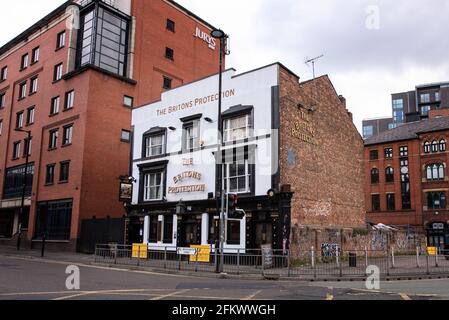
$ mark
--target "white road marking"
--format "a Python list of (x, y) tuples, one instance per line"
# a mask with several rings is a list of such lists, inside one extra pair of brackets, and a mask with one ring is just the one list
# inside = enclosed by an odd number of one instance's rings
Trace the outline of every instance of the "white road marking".
[(410, 301), (411, 300), (412, 300), (407, 294), (403, 293), (399, 293), (400, 297), (404, 300)]
[(248, 300), (252, 300), (263, 291), (261, 290), (259, 290), (250, 295), (240, 300), (244, 301)]
[(150, 299), (152, 300), (156, 300), (154, 301), (160, 300), (171, 297), (173, 297), (180, 294), (185, 293), (189, 291), (190, 291), (190, 289), (186, 289), (184, 290), (176, 291), (169, 294), (164, 295), (156, 297), (157, 298)]

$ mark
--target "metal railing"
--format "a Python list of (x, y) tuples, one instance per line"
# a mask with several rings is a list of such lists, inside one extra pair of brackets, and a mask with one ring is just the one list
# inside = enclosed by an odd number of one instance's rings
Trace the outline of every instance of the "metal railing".
[[(224, 253), (224, 273), (238, 275), (257, 275), (266, 277), (287, 278), (291, 277), (307, 280), (315, 280), (335, 278), (351, 278), (356, 277), (363, 278), (370, 275), (368, 267), (377, 267), (381, 277), (412, 276), (449, 274), (449, 252), (438, 250), (435, 255), (429, 255), (427, 251), (419, 248), (414, 251), (397, 251), (393, 248), (385, 251), (367, 250), (359, 250), (337, 251), (331, 255), (326, 255), (312, 248), (308, 251), (298, 252), (273, 250), (267, 253), (259, 249), (245, 250), (235, 250), (231, 253)], [(215, 273), (219, 256), (218, 250), (212, 250), (206, 262), (201, 260), (201, 253), (197, 252), (195, 256), (178, 255), (176, 247), (171, 247), (140, 249), (137, 253), (131, 246), (119, 245), (97, 245), (95, 252), (95, 262), (101, 264), (131, 266), (162, 270)]]

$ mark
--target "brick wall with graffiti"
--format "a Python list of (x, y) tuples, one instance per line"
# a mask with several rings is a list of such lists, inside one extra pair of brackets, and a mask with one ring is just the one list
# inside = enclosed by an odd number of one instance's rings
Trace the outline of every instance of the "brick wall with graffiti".
[(294, 256), (300, 256), (311, 251), (312, 246), (316, 253), (324, 257), (335, 256), (337, 251), (362, 251), (366, 250), (373, 251), (385, 251), (393, 249), (398, 252), (413, 251), (418, 247), (425, 248), (426, 244), (426, 237), (424, 233), (411, 230), (390, 232), (365, 229), (341, 229), (321, 228), (301, 227), (295, 226), (292, 228), (291, 241), (291, 254)]

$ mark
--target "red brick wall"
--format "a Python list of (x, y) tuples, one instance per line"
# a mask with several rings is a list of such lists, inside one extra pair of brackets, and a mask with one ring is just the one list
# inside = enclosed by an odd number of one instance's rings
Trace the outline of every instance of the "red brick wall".
[[(163, 0), (134, 0), (132, 10), (137, 22), (135, 39), (136, 43), (134, 66), (134, 78), (140, 82), (136, 92), (136, 104), (141, 105), (160, 100), (160, 94), (163, 90), (162, 83), (164, 75), (173, 79), (173, 88), (181, 85), (218, 72), (219, 51), (218, 44), (215, 50), (211, 50), (203, 40), (193, 36), (197, 26), (204, 32), (211, 33), (209, 29)], [(177, 26), (174, 33), (166, 29), (166, 19), (173, 20)], [(166, 46), (174, 50), (174, 61), (165, 58), (165, 50)]]
[[(365, 146), (365, 187), (367, 191), (365, 196), (366, 202), (366, 207), (368, 220), (374, 223), (383, 223), (389, 225), (405, 226), (410, 225), (422, 230), (426, 224), (433, 222), (445, 222), (449, 221), (449, 210), (426, 210), (427, 204), (426, 191), (445, 191), (449, 196), (449, 182), (447, 166), (449, 160), (447, 152), (442, 152), (427, 154), (424, 153), (424, 145), (426, 141), (439, 141), (444, 138), (448, 142), (449, 132), (446, 131), (430, 134), (425, 134), (416, 139), (400, 142), (388, 143), (372, 146)], [(399, 147), (407, 145), (409, 148), (409, 163), (411, 196), (412, 210), (402, 210), (401, 199), (399, 152)], [(444, 181), (432, 182), (427, 182), (425, 169), (426, 165), (434, 163), (442, 163), (446, 165), (445, 177)], [(396, 210), (392, 212), (387, 210), (386, 201), (386, 194), (395, 192), (396, 204)], [(372, 212), (371, 194), (380, 194), (381, 204), (381, 212)], [(387, 166), (392, 166), (395, 171), (395, 183), (385, 183), (385, 170)], [(372, 168), (378, 168), (380, 172), (380, 184), (371, 184), (371, 180), (370, 173)], [(393, 148), (394, 156), (392, 160), (385, 160), (384, 153), (384, 148)], [(379, 160), (370, 161), (370, 150), (379, 150)]]
[[(39, 201), (73, 198), (73, 204), (70, 248), (74, 249), (74, 241), (78, 236), (81, 219), (112, 217), (121, 217), (126, 213), (118, 199), (118, 177), (129, 173), (130, 144), (120, 141), (122, 129), (131, 130), (131, 109), (123, 107), (123, 95), (133, 96), (136, 106), (160, 99), (163, 74), (173, 78), (174, 87), (218, 72), (218, 47), (212, 51), (204, 41), (193, 36), (196, 26), (207, 32), (206, 27), (162, 0), (134, 0), (132, 10), (136, 23), (133, 77), (137, 84), (133, 85), (91, 70), (53, 84), (53, 67), (63, 61), (65, 72), (67, 64), (69, 33), (66, 34), (66, 48), (55, 51), (57, 34), (65, 29), (65, 21), (50, 29), (0, 61), (0, 68), (8, 65), (8, 79), (0, 84), (0, 92), (7, 90), (7, 107), (0, 110), (0, 117), (3, 121), (3, 131), (0, 137), (0, 194), (3, 193), (4, 173), (6, 168), (24, 164), (26, 159), (12, 160), (12, 143), (23, 139), (26, 135), (14, 131), (16, 113), (31, 106), (36, 105), (35, 124), (26, 129), (32, 130), (33, 139), (31, 161), (35, 163), (35, 171), (28, 239), (34, 236), (36, 205)], [(28, 79), (28, 91), (30, 76), (39, 73), (39, 93), (17, 102), (18, 85), (24, 79)], [(20, 59), (28, 51), (31, 62), (31, 50), (40, 45), (40, 59), (38, 63), (19, 73)], [(70, 123), (74, 124), (73, 145), (62, 148), (62, 126)], [(70, 178), (68, 183), (58, 184), (60, 161), (70, 160)], [(62, 112), (65, 91), (75, 89), (75, 104), (73, 110)], [(45, 186), (46, 165), (56, 162), (55, 185)], [(52, 152), (48, 150), (49, 129), (59, 128), (58, 148)], [(51, 97), (61, 95), (60, 113), (49, 118)], [(166, 30), (166, 18), (176, 21), (176, 33)], [(165, 46), (174, 49), (174, 62), (165, 58)]]
[[(363, 142), (344, 105), (340, 100), (327, 76), (322, 77), (310, 82), (299, 85), (297, 78), (282, 68), (280, 74), (281, 150), (280, 149), (281, 184), (291, 184), (292, 189), (295, 193), (292, 205), (292, 226), (336, 226), (353, 227), (364, 226), (365, 220), (363, 182)], [(299, 132), (306, 133), (308, 137), (314, 139), (315, 143), (306, 142), (292, 134), (292, 130), (298, 125), (308, 125), (309, 130), (303, 127)], [(288, 153), (296, 155), (296, 165), (289, 164)], [(308, 120), (304, 120), (301, 116), (301, 112), (305, 113)], [(306, 110), (311, 107), (316, 111), (310, 112)], [(298, 109), (298, 103), (303, 106)]]

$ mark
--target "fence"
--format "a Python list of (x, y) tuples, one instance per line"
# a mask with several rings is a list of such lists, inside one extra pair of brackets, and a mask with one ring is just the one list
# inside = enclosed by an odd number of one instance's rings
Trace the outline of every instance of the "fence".
[[(338, 250), (331, 255), (313, 249), (294, 256), (289, 252), (274, 250), (268, 252), (260, 250), (236, 250), (232, 253), (224, 253), (223, 272), (232, 275), (257, 275), (266, 277), (285, 278), (296, 278), (306, 280), (314, 280), (338, 278), (363, 278), (372, 274), (367, 268), (374, 266), (378, 268), (381, 277), (441, 275), (449, 275), (449, 252), (438, 251), (435, 255), (430, 255), (425, 251), (418, 248), (413, 252), (397, 251), (393, 249), (386, 251), (365, 250), (361, 251), (344, 251)], [(221, 255), (213, 249), (208, 262), (200, 262), (199, 253), (195, 256), (177, 255), (177, 248), (172, 247), (140, 249), (136, 253), (131, 246), (115, 245), (97, 245), (95, 252), (95, 262), (103, 264), (153, 268), (157, 270), (199, 272), (215, 273)]]

